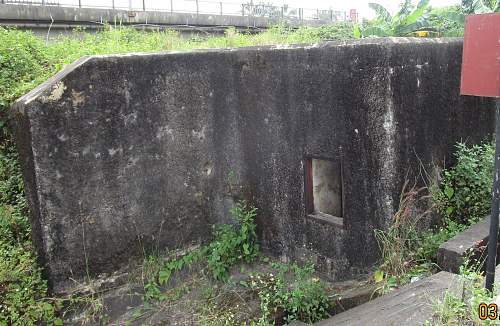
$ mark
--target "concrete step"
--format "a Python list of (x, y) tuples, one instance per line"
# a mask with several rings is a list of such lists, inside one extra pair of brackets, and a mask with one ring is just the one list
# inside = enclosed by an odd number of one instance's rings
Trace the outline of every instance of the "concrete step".
[(345, 325), (369, 325), (374, 326), (403, 325), (407, 326), (416, 325), (421, 325), (427, 320), (431, 319), (433, 312), (433, 303), (438, 299), (442, 298), (447, 289), (458, 296), (462, 296), (463, 288), (462, 284), (457, 275), (443, 271), (429, 277), (407, 285), (393, 292), (322, 321), (315, 324), (316, 326)]
[(442, 270), (454, 273), (458, 273), (464, 257), (466, 253), (466, 251), (474, 247), (478, 242), (487, 240), (489, 235), (490, 217), (488, 216), (482, 220), (468, 228), (451, 239), (442, 244), (439, 248), (437, 254), (437, 262)]
[(370, 282), (360, 282), (359, 286), (353, 287), (343, 291), (337, 293), (339, 294), (339, 298), (335, 302), (333, 308), (330, 312), (330, 314), (335, 315), (351, 309), (355, 307), (370, 301), (378, 296), (376, 292), (378, 285)]

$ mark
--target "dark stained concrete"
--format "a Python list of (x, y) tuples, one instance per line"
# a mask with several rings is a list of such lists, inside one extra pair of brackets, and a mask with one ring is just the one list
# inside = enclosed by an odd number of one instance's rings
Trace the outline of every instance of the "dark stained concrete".
[[(150, 248), (172, 249), (205, 240), (210, 236), (211, 224), (231, 222), (228, 211), (234, 201), (245, 198), (258, 208), (258, 233), (264, 250), (283, 259), (313, 260), (327, 276), (339, 280), (363, 271), (380, 257), (373, 230), (387, 225), (399, 203), (399, 196), (405, 180), (420, 178), (422, 165), (428, 171), (451, 161), (454, 142), (463, 139), (477, 143), (493, 130), (493, 104), (491, 100), (459, 96), (459, 88), (462, 41), (458, 39), (399, 39), (369, 40), (301, 46), (286, 46), (154, 54), (101, 56), (83, 58), (16, 102), (11, 113), (21, 156), (32, 217), (34, 241), (53, 287), (66, 287), (69, 279), (113, 271)], [(307, 156), (342, 162), (343, 223), (307, 216), (304, 201), (304, 160)]]

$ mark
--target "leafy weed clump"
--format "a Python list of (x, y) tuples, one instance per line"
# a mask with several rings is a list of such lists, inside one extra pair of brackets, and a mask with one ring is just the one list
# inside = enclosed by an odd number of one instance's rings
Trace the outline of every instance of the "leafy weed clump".
[(251, 262), (259, 255), (259, 247), (257, 243), (256, 225), (254, 220), (256, 216), (257, 209), (243, 201), (238, 201), (231, 211), (237, 223), (235, 224), (228, 224), (215, 227), (213, 240), (208, 244), (179, 257), (175, 256), (170, 258), (161, 266), (157, 270), (157, 275), (150, 276), (147, 284), (145, 284), (145, 298), (148, 300), (162, 300), (166, 299), (161, 292), (160, 287), (168, 282), (174, 273), (190, 266), (195, 263), (204, 263), (210, 276), (217, 281), (226, 281), (229, 276), (229, 269), (236, 264), (240, 262)]
[(494, 162), (494, 145), (491, 143), (485, 143), (478, 145), (468, 146), (464, 143), (457, 143), (455, 154), (457, 161), (455, 166), (443, 172), (443, 177), (440, 185), (432, 187), (430, 191), (438, 213), (450, 220), (462, 224), (470, 224), (478, 221), (490, 213), (491, 205), (491, 192), (493, 176)]
[(284, 321), (288, 323), (294, 320), (299, 320), (308, 323), (316, 322), (329, 316), (328, 311), (331, 307), (329, 298), (327, 294), (327, 288), (325, 283), (318, 278), (314, 277), (314, 264), (308, 264), (302, 267), (296, 264), (273, 264), (277, 270), (277, 274), (269, 273), (265, 274), (259, 273), (250, 275), (249, 281), (243, 283), (244, 285), (255, 291), (260, 299), (261, 318), (254, 323), (257, 325), (268, 325), (273, 316), (281, 316)]

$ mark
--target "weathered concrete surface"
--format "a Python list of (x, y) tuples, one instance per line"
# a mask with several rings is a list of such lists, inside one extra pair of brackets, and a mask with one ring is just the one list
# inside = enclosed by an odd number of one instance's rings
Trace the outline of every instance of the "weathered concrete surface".
[(451, 272), (458, 273), (459, 269), (463, 262), (463, 259), (468, 251), (474, 248), (475, 244), (483, 240), (487, 240), (489, 236), (490, 217), (488, 217), (471, 226), (463, 232), (460, 233), (440, 246), (437, 253), (437, 263), (442, 270)]
[(291, 322), (287, 325), (292, 326), (304, 326), (309, 325), (305, 323), (300, 321), (295, 320)]
[(433, 307), (435, 300), (442, 299), (446, 291), (447, 291), (461, 298), (464, 287), (457, 275), (442, 271), (427, 278), (405, 286), (393, 292), (334, 316), (326, 320), (319, 322), (313, 325), (320, 326), (338, 325), (353, 326), (357, 325), (364, 326), (368, 325), (375, 326), (396, 326), (401, 325), (410, 326), (415, 325), (422, 326), (426, 320), (431, 320), (433, 313)]
[[(63, 287), (69, 278), (112, 271), (149, 248), (176, 248), (208, 238), (211, 224), (230, 222), (228, 211), (235, 199), (245, 198), (258, 207), (258, 232), (264, 250), (285, 258), (315, 260), (321, 270), (337, 281), (363, 270), (379, 257), (372, 230), (385, 227), (396, 209), (405, 179), (419, 176), (420, 163), (429, 171), (446, 159), (449, 163), (455, 142), (461, 139), (477, 142), (493, 130), (493, 100), (458, 96), (462, 43), (460, 39), (430, 40), (400, 38), (367, 40), (306, 46), (271, 47), (161, 54), (99, 56), (83, 58), (16, 102), (12, 112), (32, 216), (34, 241), (53, 285)], [(306, 215), (304, 200), (304, 177), (303, 160), (306, 156), (341, 161), (343, 177), (343, 216), (341, 225)]]
[(339, 292), (338, 295), (339, 297), (334, 304), (332, 311), (329, 312), (332, 316), (343, 312), (365, 303), (369, 301), (378, 297), (376, 290), (379, 285), (372, 282), (364, 282), (359, 284), (359, 286), (343, 291)]

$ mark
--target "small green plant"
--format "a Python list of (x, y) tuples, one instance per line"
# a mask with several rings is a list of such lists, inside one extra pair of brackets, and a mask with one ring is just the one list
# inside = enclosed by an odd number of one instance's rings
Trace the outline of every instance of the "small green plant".
[(438, 212), (445, 217), (460, 224), (464, 224), (468, 225), (477, 221), (483, 218), (490, 213), (491, 203), (491, 190), (493, 177), (494, 159), (494, 147), (492, 143), (485, 143), (478, 145), (467, 146), (465, 143), (457, 143), (455, 155), (457, 160), (456, 165), (449, 169), (443, 171), (443, 177), (440, 185), (434, 186), (430, 188), (430, 192)]
[(328, 310), (330, 307), (330, 302), (328, 298), (326, 285), (318, 278), (314, 277), (314, 264), (308, 264), (303, 267), (301, 267), (296, 264), (289, 265), (283, 264), (275, 264), (274, 266), (278, 271), (276, 275), (272, 273), (263, 274), (259, 273), (251, 275), (249, 281), (243, 284), (255, 291), (260, 299), (261, 317), (256, 323), (258, 325), (268, 325), (272, 315), (281, 312), (284, 316), (284, 321), (288, 323), (294, 320), (300, 320), (308, 323), (312, 323), (328, 317)]
[(465, 324), (466, 315), (467, 311), (467, 305), (460, 297), (453, 293), (446, 291), (441, 301), (434, 304), (434, 317), (432, 321), (427, 321), (423, 324), (426, 326), (450, 325), (461, 325)]
[(163, 301), (167, 299), (166, 295), (163, 293), (156, 282), (149, 282), (144, 285), (144, 299), (147, 301), (151, 301), (155, 300), (156, 301)]
[(257, 209), (243, 201), (238, 201), (231, 211), (236, 223), (233, 225), (224, 225), (215, 227), (213, 240), (208, 244), (191, 251), (181, 256), (174, 255), (163, 264), (159, 264), (158, 258), (152, 257), (148, 258), (143, 265), (143, 275), (145, 270), (147, 275), (143, 277), (144, 281), (145, 297), (146, 300), (164, 300), (167, 298), (161, 293), (160, 286), (168, 282), (174, 273), (192, 265), (193, 263), (206, 262), (206, 267), (210, 274), (215, 280), (224, 281), (228, 279), (230, 268), (239, 262), (251, 262), (259, 255), (259, 247), (257, 243), (256, 225), (254, 220), (256, 216)]
[(256, 208), (248, 206), (246, 202), (240, 200), (231, 211), (233, 217), (238, 221), (238, 226), (232, 225), (224, 225), (216, 229), (214, 239), (208, 246), (207, 253), (208, 268), (214, 278), (218, 280), (227, 280), (229, 268), (237, 262), (241, 261), (250, 262), (257, 257), (259, 250), (256, 233), (256, 225), (254, 222), (256, 215)]
[(71, 295), (66, 298), (59, 298), (55, 300), (55, 304), (63, 317), (69, 315), (78, 316), (79, 324), (86, 325), (106, 324), (108, 317), (105, 312), (103, 299), (101, 295), (91, 288), (89, 293), (82, 295)]
[(180, 257), (174, 257), (168, 260), (160, 269), (158, 275), (159, 284), (163, 285), (168, 282), (173, 273), (179, 271), (195, 262), (197, 262), (205, 256), (206, 252), (206, 248), (202, 247), (192, 251)]
[(452, 238), (459, 233), (463, 231), (467, 228), (467, 225), (461, 224), (449, 219), (445, 219), (440, 227), (426, 231), (425, 231), (420, 234), (419, 244), (416, 253), (418, 259), (424, 261), (432, 262), (436, 262), (436, 255), (440, 245)]
[[(48, 324), (61, 325), (61, 320), (56, 317), (54, 305), (52, 300), (45, 297), (47, 289), (46, 282), (42, 279), (40, 270), (36, 264), (30, 245), (27, 241), (20, 245), (11, 244), (0, 240), (0, 325), (35, 325), (35, 321), (39, 320), (44, 321)], [(4, 218), (0, 215), (0, 219)]]

